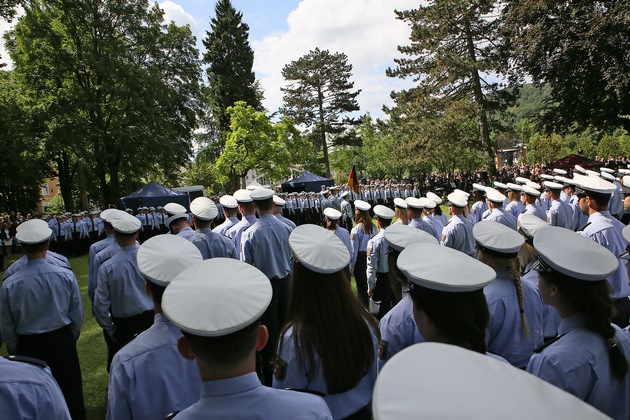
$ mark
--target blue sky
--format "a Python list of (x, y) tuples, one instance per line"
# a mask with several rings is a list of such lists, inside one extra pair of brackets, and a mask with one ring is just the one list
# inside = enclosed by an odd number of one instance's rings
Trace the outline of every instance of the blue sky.
[[(419, 6), (417, 0), (231, 0), (234, 7), (243, 13), (243, 21), (250, 26), (250, 42), (255, 54), (254, 70), (265, 92), (265, 107), (272, 113), (283, 103), (280, 88), (284, 83), (281, 73), (283, 66), (316, 48), (345, 53), (353, 67), (354, 88), (363, 90), (357, 99), (361, 107), (361, 113), (367, 112), (376, 117), (384, 117), (381, 109), (383, 104), (391, 105), (390, 92), (413, 86), (412, 80), (391, 79), (385, 76), (385, 69), (393, 64), (394, 57), (398, 57), (397, 45), (408, 44), (409, 28), (405, 23), (395, 19), (394, 9), (406, 10)], [(201, 40), (209, 28), (209, 22), (214, 13), (215, 0), (158, 0), (159, 5), (164, 9), (166, 19), (181, 25), (189, 24), (198, 41), (198, 46), (202, 48)], [(0, 22), (0, 33), (7, 29), (8, 24)], [(7, 54), (0, 48), (3, 61), (7, 61)]]

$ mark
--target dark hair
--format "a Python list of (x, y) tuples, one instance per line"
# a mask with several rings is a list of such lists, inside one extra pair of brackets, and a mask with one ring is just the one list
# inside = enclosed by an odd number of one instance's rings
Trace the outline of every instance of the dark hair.
[(198, 229), (207, 228), (211, 227), (213, 220), (203, 220), (195, 216), (195, 218), (194, 222), (196, 226)]
[[(354, 295), (345, 271), (328, 274), (315, 273), (296, 261), (293, 268), (287, 319), (287, 324), (283, 327), (280, 337), (280, 343), (289, 328), (293, 326), (293, 339), (297, 358), (301, 365), (313, 369), (315, 365), (315, 353), (320, 358), (328, 393), (333, 394), (344, 392), (355, 387), (370, 369), (375, 357), (373, 338), (374, 333), (380, 341), (378, 326), (373, 316), (364, 309)], [(318, 300), (317, 296), (325, 297)]]
[(332, 231), (336, 230), (338, 224), (338, 220), (336, 219), (334, 219), (334, 220), (327, 217), (326, 218), (326, 226), (325, 226), (327, 230), (331, 230)]
[(157, 284), (153, 282), (148, 279), (146, 279), (146, 283), (147, 283), (150, 289), (153, 300), (156, 304), (161, 305), (162, 299), (163, 294), (166, 288)]
[(420, 286), (414, 285), (409, 292), (416, 308), (424, 311), (448, 343), (458, 345), (480, 353), (485, 354), (486, 350), (485, 336), (490, 317), (487, 302), (482, 289), (472, 292), (457, 293), (437, 291)]
[(434, 209), (434, 215), (435, 215), (439, 216), (443, 214), (442, 210), (440, 205), (436, 204), (436, 207)]
[(251, 213), (252, 212), (255, 210), (253, 201), (251, 202), (238, 202), (239, 206), (240, 206), (244, 209), (243, 210)]
[(236, 366), (244, 360), (253, 352), (258, 335), (258, 328), (261, 324), (260, 319), (252, 324), (238, 331), (227, 335), (216, 337), (210, 337), (194, 335), (182, 330), (182, 333), (187, 339), (191, 349), (195, 355), (205, 363), (227, 369)]
[(363, 232), (367, 234), (371, 234), (374, 228), (373, 223), (368, 211), (362, 211), (357, 209), (355, 212), (355, 222), (357, 225), (361, 223)]
[(596, 205), (600, 208), (607, 208), (611, 197), (610, 194), (606, 194), (594, 193), (589, 191), (584, 195), (591, 197), (592, 200), (595, 201)]
[(380, 220), (381, 224), (383, 228), (389, 227), (391, 225), (392, 219), (382, 218), (377, 216), (377, 219)]
[(22, 243), (21, 245), (23, 249), (25, 254), (33, 254), (40, 253), (46, 250), (46, 246), (48, 245), (49, 241), (50, 240), (45, 240), (45, 241), (34, 244), (30, 244)]
[(401, 300), (402, 296), (403, 285), (407, 285), (407, 280), (404, 274), (400, 270), (397, 266), (397, 261), (400, 251), (395, 250), (390, 248), (390, 249), (387, 255), (388, 260), (388, 264), (389, 270), (388, 275), (393, 294), (397, 301)]
[(273, 200), (274, 199), (270, 198), (268, 199), (255, 201), (255, 204), (256, 208), (262, 212), (267, 212), (271, 210), (273, 205)]
[(588, 329), (602, 336), (609, 348), (609, 364), (613, 376), (620, 380), (624, 378), (628, 370), (628, 363), (618, 346), (615, 336), (615, 328), (610, 324), (614, 308), (611, 296), (611, 288), (607, 280), (593, 281), (583, 281), (568, 277), (556, 272), (552, 273), (541, 272), (540, 274), (548, 283), (557, 287), (560, 292), (561, 299), (568, 303), (576, 312), (583, 315)]

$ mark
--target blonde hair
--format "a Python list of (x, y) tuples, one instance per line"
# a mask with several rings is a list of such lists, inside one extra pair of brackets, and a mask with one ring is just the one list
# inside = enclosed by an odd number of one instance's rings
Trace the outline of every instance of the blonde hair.
[(537, 254), (533, 246), (526, 242), (525, 242), (519, 251), (518, 255), (519, 263), (520, 261), (521, 270), (525, 270), (526, 267), (537, 259)]
[(477, 256), (477, 259), (497, 271), (503, 271), (510, 274), (516, 290), (521, 318), (522, 336), (527, 337), (530, 335), (530, 329), (525, 315), (524, 306), (524, 296), (521, 278), (521, 263), (518, 255), (516, 256), (507, 258), (495, 257), (486, 252), (482, 249), (480, 249)]
[(407, 210), (396, 206), (395, 209), (395, 216), (397, 221), (401, 221), (399, 223), (406, 225), (408, 224), (408, 214)]

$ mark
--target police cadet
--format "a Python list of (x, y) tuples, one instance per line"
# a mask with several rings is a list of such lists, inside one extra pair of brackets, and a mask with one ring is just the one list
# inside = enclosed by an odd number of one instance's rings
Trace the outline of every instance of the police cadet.
[(388, 275), (388, 247), (384, 235), (385, 231), (390, 225), (392, 220), (395, 215), (394, 211), (382, 205), (377, 205), (374, 209), (377, 225), (380, 230), (377, 234), (368, 241), (367, 248), (367, 266), (366, 270), (367, 286), (367, 293), (372, 303), (377, 305), (378, 309), (373, 312), (377, 319), (381, 319), (392, 307), (392, 291)]
[(352, 255), (352, 243), (350, 237), (350, 233), (343, 227), (338, 224), (341, 217), (342, 217), (342, 213), (330, 207), (324, 210), (324, 214), (326, 218), (325, 228), (330, 231), (334, 233), (344, 244), (348, 250), (350, 255)]
[(262, 386), (255, 372), (256, 352), (273, 343), (268, 342), (268, 331), (261, 319), (272, 299), (272, 288), (266, 275), (254, 267), (232, 259), (217, 258), (203, 261), (184, 270), (167, 287), (162, 300), (162, 308), (167, 318), (181, 330), (183, 335), (178, 341), (178, 350), (185, 359), (196, 361), (203, 383), (199, 401), (176, 415), (176, 419), (204, 419), (209, 418), (224, 419), (332, 419), (326, 404), (322, 398), (315, 395), (286, 390), (279, 390)]
[(215, 258), (216, 257), (233, 258), (237, 259), (239, 258), (233, 243), (228, 237), (212, 231), (212, 224), (218, 213), (218, 209), (212, 200), (206, 197), (198, 197), (191, 202), (190, 206), (193, 217), (193, 221), (197, 228), (194, 234), (189, 240), (198, 248), (202, 255), (203, 259)]
[(61, 389), (73, 419), (85, 419), (86, 415), (83, 398), (81, 373), (76, 345), (84, 319), (83, 307), (76, 277), (71, 270), (50, 264), (45, 259), (51, 232), (46, 223), (38, 219), (23, 222), (15, 237), (20, 241), (28, 259), (27, 266), (12, 275), (3, 282), (0, 294), (0, 330), (9, 354), (33, 357), (43, 360), (49, 365), (52, 373)]
[(94, 300), (94, 315), (97, 322), (103, 329), (108, 346), (108, 358), (107, 369), (109, 373), (111, 361), (116, 352), (132, 340), (135, 335), (149, 328), (153, 322), (153, 304), (150, 297), (146, 294), (144, 286), (145, 280), (138, 268), (137, 261), (137, 253), (139, 246), (136, 242), (141, 225), (138, 219), (123, 213), (118, 213), (111, 221), (115, 234), (116, 240), (121, 250), (100, 266)]
[(181, 357), (177, 350), (177, 342), (181, 331), (163, 315), (161, 305), (163, 293), (170, 282), (185, 269), (203, 260), (198, 249), (188, 241), (175, 235), (157, 235), (141, 245), (138, 251), (138, 267), (146, 279), (145, 290), (152, 297), (155, 315), (153, 325), (120, 350), (113, 359), (108, 387), (107, 419), (160, 419), (172, 412), (185, 409), (197, 401), (202, 387), (196, 364)]
[(238, 204), (236, 200), (233, 196), (229, 195), (224, 195), (220, 197), (219, 201), (222, 207), (225, 220), (222, 224), (214, 228), (213, 232), (221, 234), (226, 236), (228, 229), (238, 223), (237, 212)]
[(180, 213), (174, 214), (169, 217), (166, 222), (169, 229), (172, 234), (182, 237), (185, 239), (189, 239), (193, 237), (194, 231), (191, 227), (188, 219), (188, 215), (185, 211)]
[(100, 213), (100, 216), (104, 223), (104, 229), (106, 234), (106, 238), (91, 245), (89, 250), (88, 259), (88, 296), (92, 304), (93, 304), (98, 272), (95, 267), (95, 258), (98, 253), (108, 247), (115, 242), (113, 226), (112, 228), (110, 221), (119, 210), (113, 209), (107, 209)]
[(168, 232), (168, 229), (166, 225), (166, 221), (168, 218), (168, 216), (163, 206), (158, 206), (157, 209), (156, 219), (156, 223), (158, 230), (159, 233), (164, 234)]
[[(241, 260), (257, 268), (265, 274), (271, 283), (273, 291), (273, 298), (263, 317), (263, 324), (268, 327), (270, 342), (275, 344), (281, 327), (285, 323), (287, 309), (291, 267), (290, 263), (291, 253), (289, 246), (289, 237), (292, 231), (290, 227), (274, 217), (272, 213), (274, 191), (264, 188), (260, 188), (251, 192), (250, 196), (255, 205), (259, 218), (255, 223), (246, 229), (242, 236), (242, 243), (240, 256)], [(263, 380), (266, 385), (271, 385), (272, 358), (275, 350), (272, 345), (264, 348), (261, 354)]]
[[(371, 395), (377, 372), (376, 354), (379, 338), (377, 325), (373, 318), (354, 297), (345, 273), (350, 257), (344, 244), (329, 231), (314, 225), (302, 225), (292, 232), (289, 241), (294, 258), (289, 311), (279, 342), (274, 374), (273, 387), (304, 390), (323, 396), (334, 419), (371, 419), (370, 407)], [(322, 298), (328, 301), (322, 304)]]
[(233, 226), (227, 231), (227, 236), (233, 240), (237, 254), (241, 252), (241, 238), (244, 230), (255, 223), (257, 219), (255, 215), (255, 209), (253, 201), (250, 195), (250, 191), (246, 189), (238, 189), (233, 195), (238, 203), (238, 209), (242, 216), (241, 220)]
[[(71, 270), (70, 264), (67, 258), (64, 256), (49, 250), (47, 250), (45, 256), (46, 261), (50, 264)], [(28, 263), (28, 257), (24, 255), (7, 267), (2, 278), (5, 280), (10, 276), (26, 267)], [(39, 219), (32, 219), (29, 225), (24, 225), (24, 222), (16, 227), (16, 232), (20, 230), (25, 226), (29, 226), (31, 228), (36, 224), (43, 227), (47, 226), (46, 222)]]
[(473, 196), (475, 201), (472, 206), (470, 210), (470, 219), (473, 224), (475, 224), (483, 220), (483, 214), (489, 209), (484, 196), (486, 187), (480, 184), (474, 183), (473, 186)]
[(357, 200), (354, 202), (355, 210), (355, 221), (356, 225), (351, 230), (350, 235), (352, 243), (352, 252), (350, 263), (351, 271), (355, 279), (357, 294), (359, 301), (363, 303), (364, 307), (368, 309), (367, 280), (366, 274), (367, 266), (367, 246), (370, 239), (378, 233), (376, 228), (373, 224), (369, 212), (371, 208), (370, 204), (362, 200)]
[(552, 226), (556, 226), (571, 229), (573, 222), (573, 212), (570, 205), (560, 199), (560, 194), (563, 188), (562, 184), (550, 181), (546, 181), (544, 184), (545, 189), (549, 198), (550, 202), (549, 210), (547, 212), (547, 223)]
[(436, 240), (440, 240), (433, 225), (425, 220), (422, 219), (423, 210), (429, 200), (426, 199), (424, 200), (420, 198), (409, 197), (405, 199), (408, 209), (409, 221), (408, 225), (413, 227), (424, 231), (430, 234), (436, 238)]
[(558, 388), (500, 361), (455, 345), (440, 343), (425, 343), (407, 348), (395, 356), (379, 374), (374, 390), (372, 406), (375, 420), (426, 418), (461, 419), (468, 418), (492, 420), (537, 418), (542, 419), (566, 418), (602, 420), (608, 417), (592, 407)]
[(589, 216), (587, 225), (583, 227), (580, 233), (608, 249), (618, 258), (619, 266), (608, 278), (613, 294), (613, 304), (617, 312), (612, 321), (622, 328), (628, 327), (630, 315), (630, 286), (628, 282), (628, 272), (621, 263), (620, 256), (626, 249), (626, 244), (622, 234), (624, 226), (620, 221), (610, 215), (608, 211), (608, 206), (611, 194), (615, 190), (615, 185), (598, 177), (578, 175), (575, 179), (577, 184), (576, 193), (579, 198), (580, 207), (583, 213)]
[(528, 185), (522, 185), (522, 198), (525, 205), (525, 211), (521, 214), (528, 214), (536, 216), (542, 220), (547, 221), (546, 215), (536, 204), (536, 199), (540, 196), (540, 192), (536, 189)]
[(525, 211), (525, 206), (522, 201), (521, 198), (522, 187), (520, 185), (512, 183), (507, 183), (508, 190), (508, 196), (509, 202), (505, 209), (508, 212), (515, 218), (518, 219), (519, 215)]
[(407, 225), (395, 224), (385, 230), (385, 238), (390, 249), (388, 255), (389, 269), (389, 275), (394, 294), (400, 297), (400, 301), (379, 321), (379, 329), (381, 333), (381, 340), (379, 344), (378, 361), (379, 369), (396, 353), (413, 344), (425, 341), (418, 330), (413, 317), (413, 302), (408, 293), (408, 283), (404, 275), (397, 267), (397, 260), (401, 252), (407, 247), (415, 243), (425, 243), (437, 244), (435, 238), (426, 232), (414, 228)]
[(616, 189), (612, 192), (610, 201), (609, 206), (609, 211), (613, 217), (620, 219), (623, 212), (623, 197), (621, 191), (621, 184), (614, 175), (616, 173), (613, 169), (604, 167), (600, 167), (600, 177), (610, 182), (616, 186)]
[(10, 419), (48, 419), (70, 420), (70, 415), (62, 393), (45, 362), (32, 358), (20, 356), (6, 356), (0, 358), (0, 406), (3, 418)]
[(506, 199), (505, 195), (491, 187), (486, 187), (485, 192), (490, 212), (490, 214), (484, 219), (487, 221), (493, 221), (504, 225), (516, 231), (517, 227), (517, 222), (515, 217), (503, 209), (503, 204)]
[(610, 294), (610, 288), (606, 281), (618, 268), (619, 262), (617, 256), (586, 238), (568, 230), (550, 227), (539, 231), (534, 238), (534, 246), (538, 254), (538, 264), (540, 292), (544, 301), (556, 308), (562, 318), (558, 331), (559, 336), (535, 352), (527, 367), (527, 371), (572, 394), (590, 404), (605, 414), (616, 419), (630, 419), (630, 373), (627, 366), (630, 356), (630, 335), (610, 322), (613, 309)]
[(350, 202), (346, 200), (346, 196), (347, 198), (349, 193), (348, 191), (343, 191), (340, 195), (341, 214), (340, 225), (344, 228), (349, 231), (352, 229), (352, 224), (353, 214), (352, 206)]
[(392, 200), (396, 216), (396, 220), (393, 224), (401, 224), (408, 225), (408, 207), (404, 199), (400, 198), (401, 197), (397, 197)]
[[(95, 254), (92, 267), (88, 274), (88, 296), (92, 302), (92, 306), (94, 306), (94, 295), (96, 290), (98, 279), (98, 275), (101, 265), (115, 255), (120, 251), (120, 247), (115, 238), (114, 229), (111, 225), (111, 223), (114, 218), (125, 214), (126, 213), (115, 209), (112, 209), (113, 211), (106, 214), (106, 220), (109, 226), (108, 230), (112, 231), (113, 240), (110, 244)], [(105, 339), (108, 340), (106, 333), (104, 332)], [(132, 216), (131, 214), (127, 213), (128, 215)]]
[(442, 232), (441, 244), (457, 250), (473, 257), (477, 254), (474, 247), (473, 228), (472, 222), (464, 216), (464, 210), (468, 204), (466, 199), (462, 196), (454, 193), (448, 194), (448, 203), (451, 216), (450, 220), (444, 228)]
[(543, 343), (543, 313), (542, 302), (537, 290), (530, 283), (522, 282), (520, 262), (517, 255), (524, 242), (523, 237), (515, 231), (501, 224), (488, 221), (482, 221), (474, 226), (473, 233), (478, 251), (477, 259), (496, 271), (496, 279), (482, 290), (485, 294), (490, 314), (490, 322), (487, 333), (487, 347), (489, 351), (502, 357), (518, 368), (525, 368), (535, 349)]
[(273, 213), (274, 217), (288, 225), (292, 229), (296, 229), (296, 224), (292, 221), (282, 215), (282, 212), (286, 203), (286, 201), (278, 196), (274, 194), (273, 199)]

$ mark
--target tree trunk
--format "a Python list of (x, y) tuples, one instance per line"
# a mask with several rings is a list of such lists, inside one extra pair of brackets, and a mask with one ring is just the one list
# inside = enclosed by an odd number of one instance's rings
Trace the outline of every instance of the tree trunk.
[(60, 189), (64, 203), (65, 210), (68, 212), (73, 212), (74, 210), (72, 194), (72, 174), (70, 168), (69, 156), (67, 152), (64, 151), (57, 155), (55, 159), (57, 166), (57, 171)]
[(325, 165), (326, 171), (326, 177), (331, 178), (330, 164), (329, 159), (327, 146), (326, 139), (326, 132), (325, 128), (324, 115), (323, 104), (324, 98), (320, 88), (318, 88), (319, 128), (320, 141), (323, 151), (323, 160)]
[(80, 194), (81, 206), (81, 210), (89, 210), (89, 205), (86, 187), (86, 182), (83, 163), (79, 161), (77, 171), (78, 169), (78, 181)]

